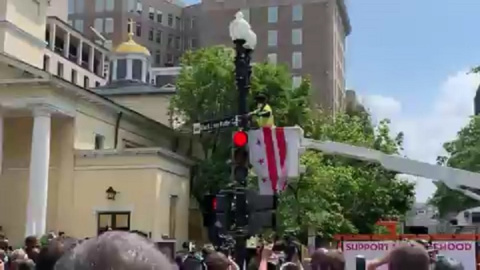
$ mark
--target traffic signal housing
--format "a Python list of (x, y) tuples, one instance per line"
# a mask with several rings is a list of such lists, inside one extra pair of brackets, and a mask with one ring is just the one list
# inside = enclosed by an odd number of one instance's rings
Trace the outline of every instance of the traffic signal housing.
[(232, 172), (234, 181), (241, 186), (245, 186), (248, 175), (249, 165), (248, 154), (249, 156), (248, 149), (248, 133), (242, 130), (233, 133), (232, 139), (233, 141), (233, 149), (232, 166), (233, 164)]
[(213, 226), (216, 220), (216, 213), (215, 211), (217, 202), (216, 195), (206, 194), (208, 195), (204, 195), (201, 208), (202, 208), (203, 220), (203, 225), (206, 227)]

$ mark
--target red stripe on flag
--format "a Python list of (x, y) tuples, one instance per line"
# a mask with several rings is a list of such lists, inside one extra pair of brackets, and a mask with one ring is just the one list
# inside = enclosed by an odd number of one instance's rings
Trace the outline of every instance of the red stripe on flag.
[[(279, 159), (281, 173), (280, 176), (284, 179), (287, 175), (285, 163), (286, 162), (287, 148), (285, 138), (284, 128), (282, 127), (276, 127), (275, 129), (277, 144), (279, 156), (280, 160)], [(285, 188), (286, 182), (285, 180), (283, 187), (282, 185), (282, 190)]]
[(273, 137), (272, 128), (268, 127), (264, 127), (266, 128), (262, 128), (264, 139), (266, 155), (267, 162), (267, 166), (270, 180), (271, 180), (272, 190), (275, 191), (277, 190), (278, 175), (276, 161), (273, 139)]

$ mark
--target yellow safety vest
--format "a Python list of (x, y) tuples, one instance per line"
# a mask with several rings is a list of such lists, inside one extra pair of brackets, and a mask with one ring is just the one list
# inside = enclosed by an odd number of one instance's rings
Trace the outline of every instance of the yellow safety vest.
[(267, 103), (261, 110), (258, 110), (258, 112), (270, 112), (270, 116), (255, 116), (255, 120), (259, 128), (260, 127), (273, 127), (274, 125), (274, 119), (273, 112), (271, 108)]

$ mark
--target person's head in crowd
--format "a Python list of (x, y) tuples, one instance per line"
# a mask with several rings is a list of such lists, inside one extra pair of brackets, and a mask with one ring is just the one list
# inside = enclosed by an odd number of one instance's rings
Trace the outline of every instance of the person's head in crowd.
[(38, 258), (36, 262), (36, 270), (53, 270), (56, 263), (61, 257), (65, 253), (66, 248), (63, 242), (59, 239), (52, 239), (48, 244), (48, 245), (41, 248)]
[(345, 270), (345, 260), (344, 256), (341, 251), (337, 250), (331, 250), (333, 249), (328, 250), (324, 248), (319, 249), (315, 250), (311, 257), (311, 269), (314, 270), (326, 269), (335, 270)]
[(223, 253), (219, 252), (212, 252), (208, 254), (208, 255), (205, 259), (205, 264), (209, 270), (226, 270), (231, 266), (231, 262), (230, 261)]
[(32, 260), (28, 259), (21, 259), (23, 260), (19, 260), (13, 261), (10, 269), (15, 270), (36, 270), (35, 264)]
[(407, 269), (424, 270), (428, 270), (430, 265), (430, 259), (427, 251), (422, 245), (415, 243), (406, 243), (400, 245), (396, 247), (391, 251), (389, 255), (388, 264), (389, 270), (403, 270)]
[(10, 260), (13, 261), (20, 260), (24, 260), (28, 259), (28, 256), (24, 249), (17, 249), (13, 251), (10, 256)]
[(26, 249), (30, 249), (37, 248), (39, 245), (38, 238), (35, 236), (27, 236), (25, 240), (25, 247)]
[(127, 232), (115, 231), (110, 231), (104, 233), (97, 237), (86, 240), (61, 257), (57, 262), (54, 269), (57, 270), (104, 270), (108, 269), (137, 270), (170, 270), (176, 268), (168, 261), (170, 260), (156, 248), (153, 243), (137, 234)]
[(451, 258), (442, 257), (438, 258), (437, 256), (437, 259), (435, 263), (434, 264), (434, 270), (464, 270), (464, 268), (461, 262), (458, 261)]
[(2, 238), (4, 239), (0, 239), (0, 249), (3, 250), (7, 251), (8, 250), (9, 242), (7, 238)]

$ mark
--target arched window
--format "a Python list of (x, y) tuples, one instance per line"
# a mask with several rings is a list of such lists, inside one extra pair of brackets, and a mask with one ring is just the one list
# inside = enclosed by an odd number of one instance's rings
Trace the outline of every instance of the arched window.
[(118, 59), (117, 62), (117, 80), (126, 79), (127, 71), (127, 60), (125, 59)]
[(137, 59), (134, 59), (133, 61), (132, 72), (132, 76), (133, 80), (137, 80), (142, 81), (142, 61)]

